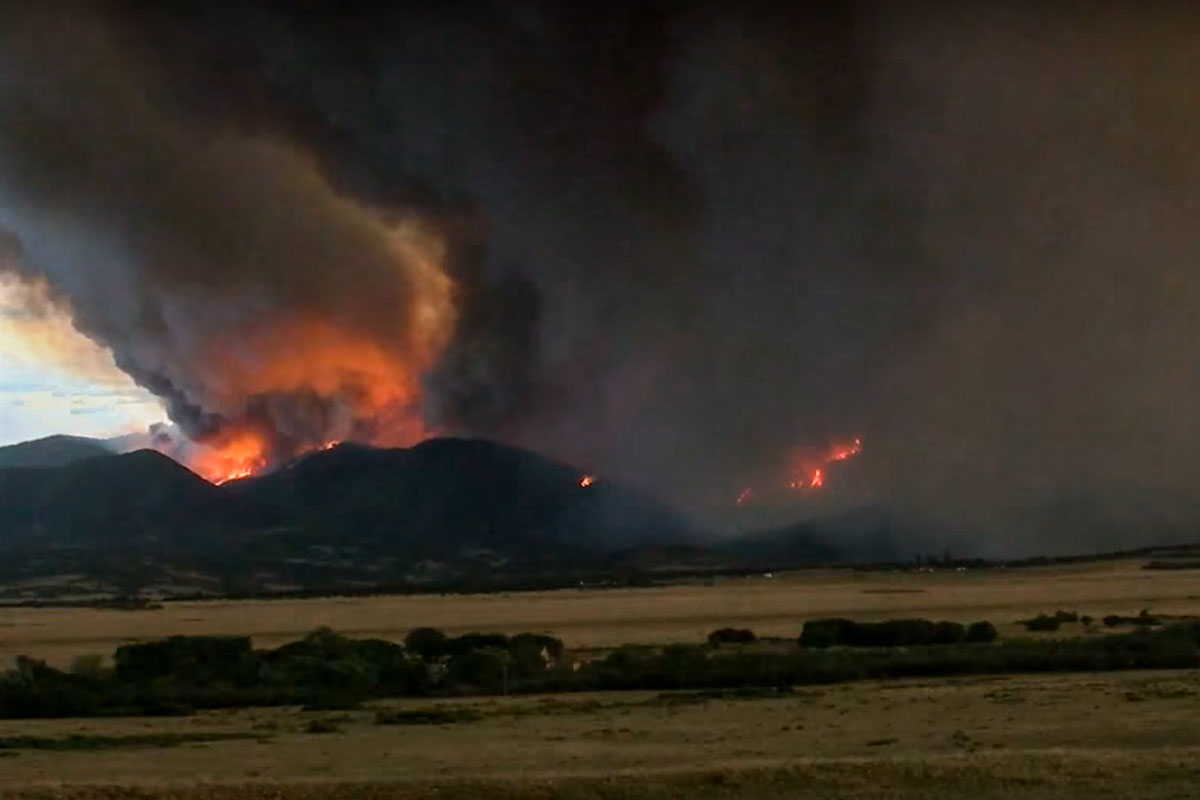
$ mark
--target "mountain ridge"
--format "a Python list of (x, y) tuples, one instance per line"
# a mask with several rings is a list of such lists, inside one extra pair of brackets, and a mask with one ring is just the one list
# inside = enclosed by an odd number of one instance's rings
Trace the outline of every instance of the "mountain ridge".
[(385, 583), (435, 581), (464, 577), (566, 573), (594, 568), (617, 553), (643, 546), (695, 543), (704, 533), (679, 512), (636, 489), (601, 479), (583, 487), (581, 470), (529, 451), (479, 439), (439, 438), (407, 448), (383, 449), (352, 443), (308, 454), (269, 473), (215, 487), (168, 457), (151, 450), (89, 458), (54, 467), (13, 467), (0, 469), (0, 561), (5, 563), (0, 579), (23, 579), (78, 570), (104, 579), (137, 563), (154, 575), (168, 570), (199, 572), (237, 585), (306, 586), (354, 582)]

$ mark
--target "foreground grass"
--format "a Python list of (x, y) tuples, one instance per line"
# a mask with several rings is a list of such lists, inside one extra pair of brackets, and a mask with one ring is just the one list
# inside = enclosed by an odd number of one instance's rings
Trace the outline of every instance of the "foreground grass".
[(306, 712), (294, 707), (213, 711), (185, 717), (0, 721), (0, 737), (30, 736), (61, 740), (78, 734), (111, 739), (145, 735), (256, 734), (254, 741), (232, 736), (155, 749), (117, 747), (96, 751), (22, 749), (0, 760), (0, 799), (12, 798), (279, 798), (591, 798), (758, 797), (889, 798), (1195, 798), (1200, 776), (1200, 671), (906, 680), (847, 684), (784, 692), (654, 692), (380, 701), (356, 711)]
[(1192, 798), (1200, 779), (1200, 753), (1192, 748), (1137, 755), (1123, 752), (1047, 752), (866, 760), (852, 759), (805, 762), (768, 766), (714, 766), (709, 768), (608, 775), (582, 775), (553, 778), (512, 778), (426, 782), (287, 782), (215, 783), (188, 786), (50, 785), (0, 789), (2, 800), (317, 800), (461, 800), (477, 798), (504, 800), (674, 800), (678, 799), (815, 797), (837, 799), (924, 800), (1027, 798), (1033, 800), (1132, 798), (1159, 800)]

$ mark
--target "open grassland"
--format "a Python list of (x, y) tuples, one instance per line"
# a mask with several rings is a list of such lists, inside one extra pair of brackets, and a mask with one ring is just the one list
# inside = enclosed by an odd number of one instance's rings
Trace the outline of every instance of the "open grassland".
[[(811, 797), (834, 798), (1193, 798), (1200, 786), (1200, 672), (1183, 671), (857, 683), (766, 697), (639, 693), (422, 701), (386, 701), (353, 711), (307, 712), (285, 708), (207, 712), (184, 718), (0, 721), (0, 742), (20, 736), (44, 740), (86, 737), (91, 749), (0, 748), (0, 798), (281, 798), (586, 798)], [(379, 724), (378, 718), (407, 720), (458, 719), (445, 724)], [(129, 746), (135, 735), (146, 746)]]
[[(323, 625), (347, 635), (399, 639), (415, 626), (435, 626), (450, 633), (539, 631), (556, 635), (573, 648), (605, 648), (627, 643), (699, 642), (716, 627), (749, 627), (761, 636), (796, 637), (806, 619), (835, 616), (861, 620), (912, 617), (961, 621), (992, 620), (1005, 635), (1018, 632), (1017, 620), (1058, 609), (1073, 610), (1099, 618), (1108, 614), (1136, 615), (1143, 608), (1170, 615), (1200, 615), (1200, 572), (1188, 570), (1148, 571), (1140, 559), (1054, 567), (972, 571), (894, 572), (811, 571), (639, 589), (587, 589), (477, 595), (429, 595), (251, 601), (170, 603), (160, 610), (117, 611), (82, 608), (0, 608), (0, 664), (24, 654), (64, 666), (77, 654), (110, 654), (119, 644), (173, 635), (239, 634), (252, 636), (256, 647), (278, 646)], [(1054, 635), (1077, 635), (1081, 626), (1067, 624)]]

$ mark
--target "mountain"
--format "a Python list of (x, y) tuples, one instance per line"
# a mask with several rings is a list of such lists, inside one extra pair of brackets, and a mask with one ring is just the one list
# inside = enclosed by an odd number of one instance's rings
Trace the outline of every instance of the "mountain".
[(149, 450), (81, 460), (58, 467), (0, 468), (0, 578), (24, 578), (78, 571), (106, 581), (138, 564), (158, 582), (169, 582), (168, 574), (187, 573), (238, 591), (340, 585), (373, 585), (574, 573), (603, 568), (614, 555), (644, 545), (660, 546), (694, 541), (697, 532), (682, 515), (641, 492), (601, 478), (583, 487), (580, 470), (528, 451), (474, 439), (433, 439), (408, 449), (381, 449), (349, 444), (304, 456), (268, 474), (215, 487), (165, 456)]
[(449, 549), (485, 549), (530, 555), (551, 548), (598, 552), (613, 551), (648, 542), (683, 542), (691, 537), (690, 527), (680, 514), (636, 490), (600, 479), (581, 487), (582, 471), (531, 452), (479, 439), (440, 439), (427, 440), (411, 448), (384, 450), (345, 444), (327, 451), (311, 454), (271, 474), (228, 484), (229, 491), (293, 525), (329, 541), (384, 542), (415, 557), (443, 557)]
[(29, 468), (58, 467), (86, 459), (113, 455), (114, 451), (105, 445), (102, 440), (64, 435), (56, 435), (43, 438), (0, 447), (0, 469), (24, 467)]

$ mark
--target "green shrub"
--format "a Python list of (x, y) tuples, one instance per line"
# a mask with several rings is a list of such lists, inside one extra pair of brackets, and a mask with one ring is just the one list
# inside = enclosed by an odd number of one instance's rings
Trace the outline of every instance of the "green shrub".
[(20, 656), (16, 660), (16, 668), (0, 677), (0, 718), (29, 718), (93, 716), (102, 711), (105, 705), (105, 685), (96, 678), (67, 674), (48, 666), (43, 661)]
[(508, 650), (509, 646), (509, 638), (503, 634), (468, 633), (446, 641), (445, 653), (452, 656), (464, 655), (473, 651), (485, 649)]
[(713, 646), (719, 646), (723, 644), (734, 644), (745, 645), (757, 643), (757, 637), (752, 630), (731, 628), (727, 627), (712, 631), (707, 638), (708, 643)]
[(309, 657), (330, 660), (345, 657), (360, 644), (354, 640), (336, 633), (328, 627), (321, 627), (309, 633), (300, 640), (283, 645), (270, 652), (270, 660), (277, 662), (296, 657)]
[(426, 661), (434, 660), (448, 653), (448, 637), (441, 631), (435, 628), (425, 627), (410, 631), (405, 638), (404, 645), (406, 649), (418, 655)]
[(259, 665), (251, 650), (250, 637), (236, 636), (173, 636), (163, 640), (119, 646), (115, 652), (114, 661), (117, 675), (123, 682), (143, 684), (162, 678), (169, 678), (177, 682), (196, 685), (206, 685), (221, 681), (240, 683), (252, 682), (256, 677)]
[(996, 641), (999, 637), (999, 633), (995, 625), (988, 621), (980, 621), (971, 624), (967, 629), (965, 639), (966, 643), (991, 643)]
[(522, 633), (508, 639), (508, 652), (511, 658), (514, 674), (524, 677), (533, 676), (545, 671), (549, 667), (561, 660), (565, 649), (562, 641), (552, 636), (530, 633)]
[(963, 642), (966, 637), (966, 627), (959, 623), (953, 622), (942, 621), (935, 623), (930, 643), (939, 645), (956, 644)]
[(1152, 615), (1148, 609), (1143, 609), (1136, 617), (1126, 617), (1118, 615), (1109, 615), (1103, 618), (1103, 622), (1106, 627), (1116, 627), (1124, 625), (1130, 625), (1144, 627), (1151, 627), (1161, 625), (1163, 620)]
[(1039, 614), (1038, 616), (1021, 622), (1028, 631), (1035, 632), (1057, 631), (1063, 622), (1055, 616), (1051, 616), (1044, 614)]
[(550, 661), (556, 661), (562, 658), (565, 652), (565, 646), (562, 640), (550, 635), (526, 632), (515, 635), (509, 639), (509, 646), (510, 652), (526, 647), (533, 646), (545, 649)]
[(805, 621), (798, 644), (805, 648), (825, 648), (844, 643), (850, 638), (848, 632), (856, 623), (846, 619), (836, 618)]
[(641, 645), (622, 645), (609, 653), (603, 661), (605, 665), (619, 669), (631, 669), (645, 666), (653, 661), (655, 657), (654, 649)]
[(1161, 620), (1150, 613), (1149, 609), (1142, 609), (1137, 618), (1133, 620), (1133, 625), (1150, 626), (1156, 626), (1161, 624)]
[(475, 650), (452, 657), (446, 667), (446, 681), (456, 686), (491, 692), (506, 690), (510, 658), (507, 651), (492, 648)]
[(937, 643), (942, 644), (957, 643), (965, 633), (960, 624), (947, 622), (937, 623), (922, 619), (902, 619), (879, 622), (857, 622), (845, 619), (834, 618), (807, 621), (798, 640), (801, 647), (810, 648), (823, 648), (835, 645), (858, 647), (882, 647), (913, 646)]

